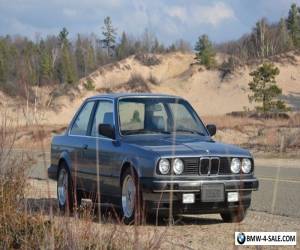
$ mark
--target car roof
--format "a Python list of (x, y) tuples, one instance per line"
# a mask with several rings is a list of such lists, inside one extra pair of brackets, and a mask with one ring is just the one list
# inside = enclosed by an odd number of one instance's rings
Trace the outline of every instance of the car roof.
[(88, 100), (95, 99), (99, 99), (103, 98), (110, 99), (117, 99), (127, 97), (145, 97), (162, 98), (178, 98), (182, 99), (181, 97), (173, 95), (162, 94), (152, 93), (110, 93), (106, 94), (102, 94), (89, 97)]

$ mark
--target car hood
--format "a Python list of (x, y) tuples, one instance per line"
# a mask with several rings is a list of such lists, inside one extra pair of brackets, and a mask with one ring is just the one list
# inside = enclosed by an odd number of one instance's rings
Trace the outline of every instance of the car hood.
[(178, 135), (174, 136), (170, 135), (138, 135), (134, 136), (127, 136), (124, 141), (124, 142), (135, 145), (144, 149), (153, 151), (160, 155), (161, 157), (166, 156), (174, 156), (172, 155), (180, 156), (213, 155), (224, 156), (222, 155), (231, 156), (251, 156), (248, 150), (243, 149), (232, 145), (220, 143), (214, 141), (209, 137), (194, 135)]

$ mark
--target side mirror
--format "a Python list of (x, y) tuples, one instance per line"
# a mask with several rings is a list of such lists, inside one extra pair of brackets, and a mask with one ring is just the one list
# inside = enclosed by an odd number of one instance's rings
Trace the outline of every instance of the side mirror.
[(210, 135), (210, 136), (214, 136), (216, 133), (216, 129), (217, 131), (216, 125), (212, 124), (208, 124), (206, 127)]
[(112, 125), (108, 124), (99, 124), (98, 128), (98, 132), (99, 134), (112, 139), (115, 139), (115, 131)]

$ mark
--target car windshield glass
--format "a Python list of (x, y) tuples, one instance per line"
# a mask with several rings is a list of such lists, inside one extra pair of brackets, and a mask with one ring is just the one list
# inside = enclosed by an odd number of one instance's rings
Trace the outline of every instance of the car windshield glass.
[(119, 113), (120, 128), (122, 135), (143, 134), (171, 134), (175, 133), (182, 134), (194, 134), (204, 136), (208, 135), (203, 124), (196, 114), (192, 107), (185, 101), (181, 99), (171, 98), (148, 98), (124, 98), (120, 100), (118, 109)]

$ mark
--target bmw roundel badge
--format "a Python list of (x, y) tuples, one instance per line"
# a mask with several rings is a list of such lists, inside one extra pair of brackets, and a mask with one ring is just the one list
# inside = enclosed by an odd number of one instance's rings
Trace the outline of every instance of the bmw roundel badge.
[(244, 244), (246, 239), (246, 237), (244, 233), (239, 233), (237, 236), (237, 240), (239, 244)]

